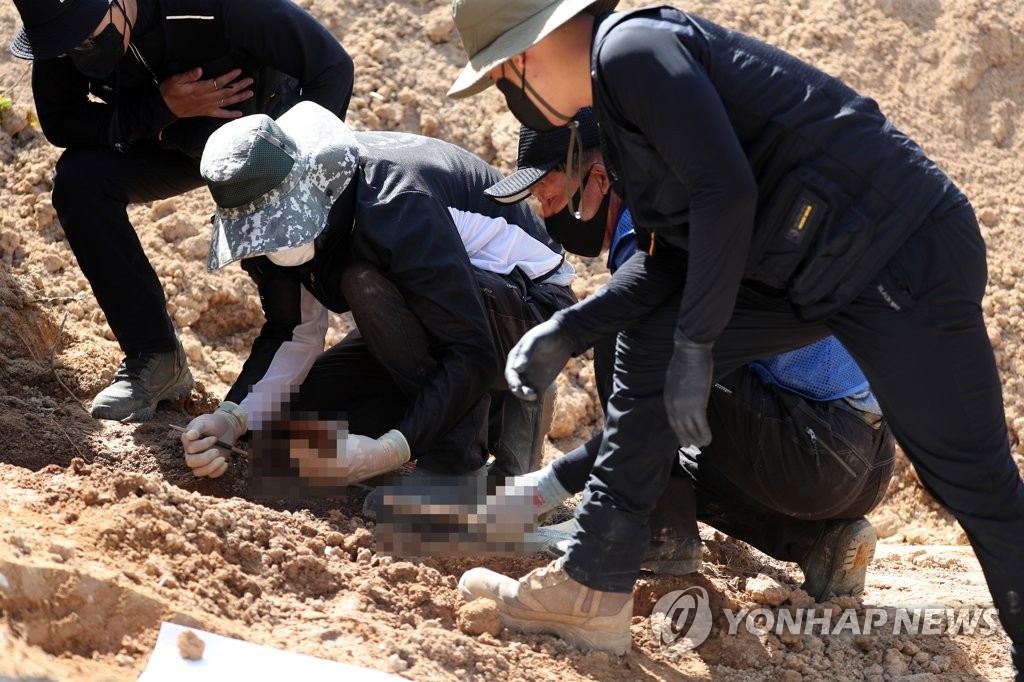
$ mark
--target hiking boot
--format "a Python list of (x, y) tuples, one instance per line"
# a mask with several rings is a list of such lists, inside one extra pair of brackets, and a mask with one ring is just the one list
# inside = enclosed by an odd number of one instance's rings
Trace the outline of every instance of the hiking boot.
[(179, 342), (174, 350), (160, 353), (144, 353), (125, 357), (115, 373), (112, 383), (100, 392), (92, 401), (91, 414), (93, 418), (123, 421), (130, 419), (139, 423), (154, 418), (158, 402), (166, 400), (175, 400), (187, 395), (195, 384), (182, 346)]
[(582, 649), (602, 651), (616, 655), (624, 655), (631, 646), (630, 626), (633, 608), (633, 593), (606, 592), (592, 589), (573, 580), (563, 569), (561, 559), (556, 559), (546, 566), (533, 570), (518, 581), (485, 568), (474, 568), (463, 574), (459, 582), (460, 595), (468, 602), (482, 597), (495, 601), (501, 622), (510, 629), (523, 632), (553, 634)]
[(675, 538), (658, 541), (652, 540), (644, 557), (641, 568), (658, 575), (671, 575), (675, 576), (686, 575), (699, 572), (702, 564), (703, 544), (699, 535), (685, 538)]
[(805, 559), (799, 563), (806, 579), (801, 588), (820, 603), (834, 596), (856, 596), (864, 591), (867, 567), (873, 558), (878, 535), (868, 520), (863, 519), (830, 521), (822, 535), (812, 547)]

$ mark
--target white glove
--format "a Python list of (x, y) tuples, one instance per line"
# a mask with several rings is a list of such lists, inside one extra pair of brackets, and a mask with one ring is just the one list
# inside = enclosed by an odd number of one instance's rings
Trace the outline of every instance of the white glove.
[(232, 446), (247, 430), (247, 415), (242, 407), (226, 400), (213, 413), (199, 416), (190, 422), (180, 437), (184, 449), (186, 464), (192, 469), (194, 476), (216, 478), (222, 475), (227, 469), (227, 458), (230, 451), (215, 445), (218, 440)]
[(316, 485), (350, 485), (396, 469), (409, 460), (411, 455), (409, 445), (401, 432), (393, 429), (377, 439), (354, 434), (346, 434), (338, 440), (334, 456), (324, 456), (310, 448), (293, 448), (290, 453), (292, 460), (297, 463), (300, 475)]

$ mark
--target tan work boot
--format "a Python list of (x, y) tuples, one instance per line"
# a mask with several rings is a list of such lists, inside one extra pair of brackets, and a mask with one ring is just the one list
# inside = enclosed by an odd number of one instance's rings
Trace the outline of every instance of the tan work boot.
[(485, 568), (475, 568), (464, 573), (459, 582), (459, 592), (467, 602), (486, 597), (496, 602), (501, 622), (508, 628), (524, 632), (553, 634), (582, 649), (598, 650), (617, 655), (624, 655), (631, 646), (630, 628), (633, 606), (633, 593), (606, 592), (592, 589), (573, 580), (562, 568), (562, 559), (556, 559), (546, 566), (532, 571), (518, 581)]

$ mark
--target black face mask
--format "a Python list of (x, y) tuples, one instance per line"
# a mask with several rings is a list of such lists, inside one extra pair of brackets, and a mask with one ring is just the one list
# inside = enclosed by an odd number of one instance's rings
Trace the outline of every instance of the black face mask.
[(125, 53), (124, 44), (124, 35), (118, 31), (111, 21), (98, 36), (90, 39), (88, 47), (84, 45), (74, 48), (70, 53), (70, 58), (77, 69), (86, 76), (92, 79), (102, 79), (110, 76)]
[[(560, 212), (544, 220), (548, 234), (568, 251), (582, 256), (591, 257), (600, 255), (604, 242), (610, 204), (611, 192), (609, 191), (604, 197), (595, 215), (588, 220), (577, 220), (569, 210), (568, 205)], [(581, 190), (577, 190), (572, 203), (576, 205), (580, 203)]]
[(509, 110), (518, 121), (527, 127), (540, 132), (551, 132), (562, 125), (550, 123), (543, 112), (529, 96), (528, 92), (552, 114), (566, 122), (572, 120), (572, 116), (565, 116), (549, 105), (526, 81), (524, 63), (524, 70), (521, 74), (516, 66), (509, 61), (508, 66), (521, 79), (522, 87), (517, 87), (509, 80), (503, 77), (496, 80), (495, 85), (504, 96)]

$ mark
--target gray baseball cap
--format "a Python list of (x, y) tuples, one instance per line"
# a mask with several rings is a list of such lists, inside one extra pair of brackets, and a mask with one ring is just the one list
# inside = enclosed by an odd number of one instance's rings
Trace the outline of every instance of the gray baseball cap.
[(360, 152), (352, 130), (334, 114), (314, 102), (304, 101), (297, 104), (276, 121), (263, 114), (247, 116), (228, 122), (210, 136), (201, 159), (200, 170), (217, 205), (207, 267), (210, 272), (237, 260), (296, 247), (314, 240), (325, 229), (330, 208), (347, 186), (356, 171)]

